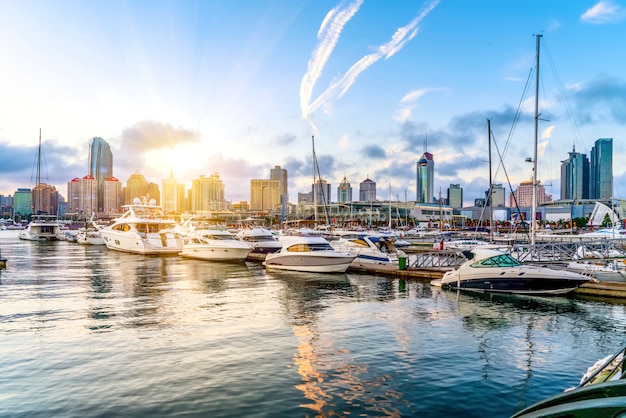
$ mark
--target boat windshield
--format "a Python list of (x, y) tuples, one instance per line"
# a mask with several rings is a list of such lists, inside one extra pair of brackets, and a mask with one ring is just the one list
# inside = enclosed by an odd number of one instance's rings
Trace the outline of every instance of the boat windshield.
[(290, 246), (286, 251), (293, 252), (301, 252), (320, 251), (324, 251), (333, 250), (329, 243), (319, 243), (311, 244), (300, 243)]
[(514, 267), (519, 266), (522, 264), (514, 258), (509, 254), (505, 253), (484, 259), (476, 262), (471, 265), (471, 267), (482, 268), (505, 267)]

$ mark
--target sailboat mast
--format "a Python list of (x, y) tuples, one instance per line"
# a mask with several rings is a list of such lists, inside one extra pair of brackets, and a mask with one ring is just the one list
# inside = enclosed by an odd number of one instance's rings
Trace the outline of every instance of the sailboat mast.
[(531, 220), (531, 245), (535, 246), (536, 224), (537, 196), (537, 168), (538, 146), (538, 132), (539, 110), (539, 75), (540, 53), (540, 40), (543, 35), (537, 34), (536, 37), (536, 66), (535, 89), (535, 104), (534, 127), (534, 153), (533, 162), (532, 185), (532, 195)]
[(491, 135), (490, 123), (490, 119), (487, 119), (488, 137), (488, 141), (489, 175), (489, 187), (488, 202), (490, 210), (490, 222), (489, 226), (490, 236), (490, 241), (493, 241), (493, 194), (492, 196), (493, 190), (492, 165)]
[(41, 181), (41, 127), (40, 129), (37, 156), (36, 182), (35, 186), (37, 189), (37, 201), (36, 207), (33, 208), (36, 215), (42, 208), (42, 193), (40, 185)]
[(316, 160), (314, 140), (314, 136), (312, 134), (312, 156), (313, 178), (313, 194), (314, 216), (314, 220), (316, 225), (318, 224), (317, 201), (317, 195), (320, 185), (316, 185), (316, 171), (317, 167)]

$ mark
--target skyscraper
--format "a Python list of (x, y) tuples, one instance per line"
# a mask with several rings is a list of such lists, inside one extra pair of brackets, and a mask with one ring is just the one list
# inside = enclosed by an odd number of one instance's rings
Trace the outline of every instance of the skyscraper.
[(601, 138), (596, 141), (594, 146), (591, 151), (590, 172), (590, 181), (589, 194), (591, 199), (611, 199), (613, 195), (612, 145), (613, 138)]
[(97, 211), (103, 211), (104, 207), (104, 183), (105, 179), (112, 177), (113, 157), (108, 143), (103, 138), (95, 137), (91, 141), (89, 153), (89, 172), (88, 174), (94, 178), (97, 184), (97, 196), (96, 205)]
[(270, 180), (278, 180), (280, 185), (280, 190), (281, 202), (288, 203), (288, 174), (286, 169), (282, 169), (280, 166), (276, 166), (270, 170)]
[(350, 202), (352, 201), (352, 188), (345, 175), (343, 179), (340, 183), (337, 189), (337, 200), (339, 203)]
[(434, 203), (434, 163), (433, 156), (430, 152), (425, 151), (418, 161), (417, 164), (417, 190), (416, 203)]
[(177, 180), (173, 177), (173, 172), (170, 172), (170, 177), (162, 180), (162, 199), (161, 199), (163, 210), (167, 213), (176, 213), (181, 212), (182, 202), (179, 202), (179, 184)]
[(448, 205), (453, 208), (463, 208), (463, 190), (460, 184), (450, 184), (448, 189), (447, 194)]
[(560, 196), (562, 200), (573, 200), (588, 199), (590, 182), (589, 171), (590, 166), (588, 158), (585, 154), (581, 154), (575, 151), (575, 147), (573, 147), (573, 151), (568, 153), (569, 157), (561, 163), (561, 194)]
[(376, 201), (376, 183), (367, 177), (365, 180), (360, 183), (359, 190), (359, 202), (371, 202)]

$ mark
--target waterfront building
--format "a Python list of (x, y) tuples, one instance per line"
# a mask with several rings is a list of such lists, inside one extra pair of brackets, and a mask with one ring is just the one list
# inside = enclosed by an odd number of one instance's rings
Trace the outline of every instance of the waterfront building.
[(376, 201), (376, 183), (368, 177), (360, 183), (359, 188), (359, 202), (372, 202)]
[(74, 178), (68, 182), (68, 212), (73, 213), (80, 214), (86, 217), (90, 217), (93, 213), (98, 211), (97, 208), (98, 184), (92, 175), (87, 175), (82, 178)]
[(585, 154), (581, 154), (575, 151), (575, 146), (571, 152), (569, 152), (569, 157), (565, 160), (561, 162), (561, 200), (575, 200), (588, 199), (590, 182), (589, 172), (590, 166), (588, 158)]
[(286, 169), (282, 169), (280, 166), (276, 166), (270, 170), (270, 180), (279, 180), (280, 189), (281, 203), (288, 204), (288, 173)]
[(191, 211), (195, 212), (199, 211), (216, 210), (211, 208), (225, 207), (226, 203), (224, 199), (224, 185), (220, 178), (218, 173), (213, 173), (208, 178), (201, 174), (197, 179), (192, 180), (191, 197)]
[(2, 194), (0, 194), (0, 217), (2, 217), (7, 218), (12, 216), (13, 212), (14, 200), (12, 196), (10, 195), (5, 196)]
[(417, 194), (416, 201), (419, 203), (425, 203), (429, 204), (434, 202), (434, 161), (433, 156), (430, 152), (425, 151), (417, 162)]
[(276, 179), (275, 180), (267, 179), (252, 179), (250, 182), (250, 209), (254, 211), (264, 211), (271, 210), (281, 205), (281, 187), (280, 180)]
[(450, 185), (447, 191), (447, 202), (450, 207), (457, 209), (463, 207), (463, 188), (458, 184), (450, 184)]
[(343, 179), (340, 183), (337, 189), (337, 202), (341, 203), (350, 202), (352, 201), (352, 188), (345, 175)]
[(96, 211), (104, 211), (104, 183), (106, 179), (112, 177), (113, 173), (113, 156), (109, 144), (102, 138), (98, 137), (94, 137), (91, 141), (89, 153), (89, 172), (88, 174), (94, 178), (97, 184), (97, 189), (96, 204), (94, 207)]
[(161, 201), (164, 212), (169, 213), (178, 213), (182, 212), (183, 203), (180, 199), (180, 185), (177, 180), (173, 176), (173, 172), (170, 172), (170, 177), (162, 180), (162, 197)]
[(312, 192), (304, 193), (299, 192), (298, 195), (298, 205), (302, 205), (313, 204), (313, 194)]
[(150, 199), (154, 199), (155, 200), (157, 205), (161, 205), (160, 195), (160, 191), (159, 187), (157, 183), (149, 182), (148, 185), (148, 193), (150, 197)]
[(612, 148), (613, 138), (601, 138), (596, 141), (594, 146), (591, 151), (590, 172), (589, 176), (590, 180), (589, 194), (591, 199), (609, 199), (613, 197), (613, 168)]
[(16, 192), (15, 191), (13, 195), (14, 207), (14, 215), (18, 215), (21, 217), (26, 217), (33, 214), (32, 190), (28, 188), (18, 188)]
[(492, 192), (491, 201), (489, 199), (489, 190), (485, 191), (485, 204), (488, 206), (492, 205), (494, 207), (506, 207), (506, 190), (502, 184), (492, 184), (491, 188)]
[(32, 193), (33, 213), (38, 214), (45, 214), (56, 215), (58, 212), (58, 192), (55, 187), (44, 183), (40, 183), (34, 187)]
[(314, 203), (321, 205), (326, 205), (331, 203), (331, 184), (324, 179), (319, 178), (312, 186), (312, 191), (314, 199)]
[(124, 191), (124, 204), (131, 204), (135, 198), (141, 198), (149, 194), (148, 182), (143, 175), (138, 172), (132, 174), (129, 178), (126, 183), (126, 187)]
[[(518, 207), (532, 207), (532, 192), (533, 194), (532, 180), (525, 181), (522, 181), (516, 190), (509, 195), (509, 207), (515, 207), (517, 202)], [(537, 198), (536, 202), (537, 206), (552, 202), (552, 196), (546, 193), (545, 188), (537, 180)]]
[(104, 201), (103, 206), (103, 211), (105, 215), (115, 214), (121, 212), (123, 190), (121, 182), (115, 177), (110, 177), (105, 179), (104, 183), (103, 194)]

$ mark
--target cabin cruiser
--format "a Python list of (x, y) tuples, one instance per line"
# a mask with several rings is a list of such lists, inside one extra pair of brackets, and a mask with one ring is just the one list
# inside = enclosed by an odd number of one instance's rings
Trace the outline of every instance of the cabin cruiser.
[(75, 236), (75, 239), (78, 244), (89, 245), (105, 245), (105, 241), (100, 234), (99, 230), (92, 228), (81, 228)]
[(109, 249), (126, 252), (142, 254), (177, 254), (181, 252), (183, 247), (182, 239), (173, 229), (175, 225), (175, 221), (166, 218), (161, 207), (156, 205), (156, 200), (151, 200), (135, 198), (132, 205), (124, 205), (125, 213), (117, 219), (110, 225), (99, 230), (101, 236)]
[(337, 272), (345, 272), (356, 257), (357, 256), (346, 252), (340, 252), (335, 250), (326, 239), (318, 235), (297, 234), (299, 235), (283, 235), (278, 238), (282, 246), (281, 250), (277, 252), (267, 254), (264, 264), (266, 268), (296, 271), (328, 273)]
[(270, 230), (262, 227), (253, 227), (251, 228), (242, 228), (237, 232), (236, 237), (239, 240), (251, 244), (253, 248), (252, 253), (255, 254), (266, 254), (279, 251), (282, 247), (282, 245)]
[(243, 261), (254, 248), (251, 244), (237, 240), (235, 236), (227, 230), (219, 228), (209, 229), (205, 228), (197, 231), (188, 233), (183, 236), (183, 248), (180, 255), (184, 257), (216, 261)]
[(401, 250), (397, 249), (394, 243), (394, 239), (390, 237), (369, 236), (369, 235), (356, 233), (351, 235), (346, 234), (342, 235), (339, 239), (331, 241), (330, 244), (335, 250), (342, 252), (347, 252), (357, 256), (351, 263), (351, 267), (368, 269), (366, 268), (386, 269), (397, 270), (399, 267), (399, 258), (402, 257), (406, 258), (406, 254)]
[(567, 390), (549, 398), (538, 402), (516, 413), (512, 418), (561, 417), (622, 417), (626, 411), (626, 346), (613, 355), (600, 360), (590, 367), (582, 378), (578, 386)]
[(591, 277), (578, 273), (531, 265), (522, 264), (508, 253), (491, 249), (484, 249), (479, 246), (470, 251), (463, 251), (463, 255), (468, 259), (456, 269), (445, 273), (442, 279), (430, 281), (432, 285), (439, 286), (445, 289), (457, 289), (481, 292), (525, 294), (530, 295), (564, 295), (572, 291), (579, 286), (589, 281)]
[(34, 241), (58, 241), (62, 235), (60, 224), (59, 224), (55, 215), (33, 215), (31, 221), (25, 229), (21, 230), (18, 234), (19, 239)]

